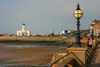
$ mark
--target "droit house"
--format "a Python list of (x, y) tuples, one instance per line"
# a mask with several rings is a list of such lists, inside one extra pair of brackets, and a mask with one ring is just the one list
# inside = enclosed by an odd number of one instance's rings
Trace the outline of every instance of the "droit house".
[(30, 36), (30, 31), (29, 30), (25, 30), (25, 24), (23, 22), (22, 26), (22, 30), (17, 30), (17, 36)]

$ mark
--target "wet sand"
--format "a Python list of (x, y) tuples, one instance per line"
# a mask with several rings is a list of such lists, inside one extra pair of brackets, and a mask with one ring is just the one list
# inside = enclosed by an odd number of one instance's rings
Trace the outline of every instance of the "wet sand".
[[(39, 66), (44, 65), (48, 65), (49, 64), (51, 60), (53, 55), (55, 52), (57, 48), (58, 47), (39, 47), (25, 48), (16, 48), (12, 47), (14, 48), (10, 47), (0, 47), (0, 66), (7, 66), (8, 64), (8, 66), (13, 64), (16, 65), (23, 65), (27, 66), (27, 65), (32, 66), (36, 66), (36, 65), (38, 66), (41, 65)], [(65, 52), (66, 52), (66, 47), (62, 47), (62, 51)]]

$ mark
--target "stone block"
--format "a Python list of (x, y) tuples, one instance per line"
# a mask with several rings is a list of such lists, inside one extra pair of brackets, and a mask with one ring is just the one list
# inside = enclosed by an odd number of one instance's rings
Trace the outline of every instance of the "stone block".
[(84, 67), (86, 65), (87, 61), (87, 53), (86, 53), (88, 48), (78, 47), (70, 47), (72, 48), (68, 48), (69, 53), (72, 52), (73, 52), (73, 56), (71, 56), (76, 58), (74, 59), (78, 62), (79, 62), (80, 65)]

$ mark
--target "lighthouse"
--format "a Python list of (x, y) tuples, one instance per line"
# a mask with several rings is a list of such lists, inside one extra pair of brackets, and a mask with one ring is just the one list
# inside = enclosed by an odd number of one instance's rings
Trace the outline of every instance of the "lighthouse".
[(22, 27), (22, 31), (25, 31), (25, 24), (23, 22)]
[(30, 36), (30, 31), (29, 30), (25, 30), (25, 24), (23, 22), (22, 26), (22, 30), (17, 30), (17, 36)]

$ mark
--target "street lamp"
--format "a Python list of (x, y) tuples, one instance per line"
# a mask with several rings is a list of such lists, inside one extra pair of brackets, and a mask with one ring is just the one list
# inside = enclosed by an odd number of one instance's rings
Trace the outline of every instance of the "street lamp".
[(92, 40), (94, 40), (94, 37), (93, 26), (95, 23), (91, 23), (92, 28), (91, 26), (92, 32)]
[(77, 20), (77, 31), (76, 40), (75, 47), (81, 47), (80, 36), (80, 30), (79, 29), (80, 23), (79, 19), (83, 16), (83, 12), (81, 10), (79, 6), (79, 2), (76, 9), (74, 12), (74, 16)]

